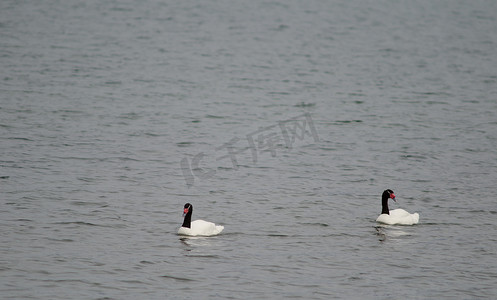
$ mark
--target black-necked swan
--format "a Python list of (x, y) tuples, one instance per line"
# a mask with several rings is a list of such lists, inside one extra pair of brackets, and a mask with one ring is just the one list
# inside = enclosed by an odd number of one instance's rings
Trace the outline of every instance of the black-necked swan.
[(383, 192), (382, 197), (382, 211), (380, 215), (376, 220), (378, 222), (390, 225), (410, 225), (417, 224), (419, 220), (419, 214), (417, 213), (411, 214), (403, 209), (395, 209), (390, 211), (388, 207), (388, 200), (391, 199), (397, 202), (394, 193), (391, 189), (388, 189)]
[(192, 222), (191, 220), (193, 209), (193, 205), (187, 202), (184, 206), (184, 211), (183, 215), (184, 217), (184, 221), (181, 227), (179, 228), (178, 233), (179, 235), (196, 236), (210, 236), (219, 234), (225, 227), (220, 225), (215, 225), (214, 223), (201, 220), (196, 220)]

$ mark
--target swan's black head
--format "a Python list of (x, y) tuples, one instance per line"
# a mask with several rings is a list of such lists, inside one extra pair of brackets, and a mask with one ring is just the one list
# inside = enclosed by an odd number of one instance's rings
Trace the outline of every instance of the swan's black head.
[(393, 190), (389, 189), (388, 189), (384, 191), (382, 195), (382, 214), (389, 214), (388, 201), (388, 199), (391, 199), (395, 201), (396, 202), (395, 196)]
[(190, 228), (191, 226), (191, 218), (193, 210), (193, 208), (192, 204), (188, 203), (187, 202), (184, 206), (184, 211), (183, 213), (184, 221), (182, 225), (182, 227), (185, 227)]
[(393, 200), (396, 202), (395, 196), (393, 190), (389, 189), (388, 189), (384, 191), (382, 195), (382, 199), (385, 199), (386, 197), (387, 200), (391, 198)]
[(189, 203), (186, 203), (184, 206), (184, 208), (183, 217), (187, 215), (188, 214), (190, 214), (190, 216), (193, 210), (193, 206)]

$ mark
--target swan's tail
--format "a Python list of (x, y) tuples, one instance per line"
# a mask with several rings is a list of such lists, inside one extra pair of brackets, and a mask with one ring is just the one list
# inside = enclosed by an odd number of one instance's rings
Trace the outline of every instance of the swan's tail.
[(419, 214), (417, 213), (415, 213), (411, 215), (413, 220), (413, 224), (417, 224), (419, 221)]
[(222, 232), (224, 228), (224, 226), (218, 225), (216, 225), (216, 233), (214, 234), (218, 234)]

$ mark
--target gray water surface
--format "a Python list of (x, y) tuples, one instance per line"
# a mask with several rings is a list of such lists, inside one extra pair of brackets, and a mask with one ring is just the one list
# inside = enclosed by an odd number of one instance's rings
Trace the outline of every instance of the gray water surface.
[[(3, 299), (454, 299), (495, 298), (497, 294), (497, 57), (497, 1), (139, 1), (0, 1), (0, 292)], [(381, 192), (393, 188), (399, 202), (390, 206), (420, 213), (420, 224), (413, 226), (380, 226), (374, 222), (381, 211)], [(221, 235), (207, 238), (185, 238), (176, 235), (185, 202), (194, 204), (194, 217), (226, 226)]]

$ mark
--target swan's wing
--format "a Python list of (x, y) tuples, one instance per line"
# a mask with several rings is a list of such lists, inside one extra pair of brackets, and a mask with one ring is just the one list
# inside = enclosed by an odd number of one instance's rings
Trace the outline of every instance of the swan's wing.
[(410, 213), (403, 209), (393, 209), (395, 210), (390, 210), (390, 215), (394, 218), (402, 218), (410, 215)]
[[(216, 226), (214, 223), (202, 220), (196, 220), (191, 223), (191, 228), (192, 232), (196, 235), (200, 235), (207, 236), (219, 234), (224, 228), (224, 226)], [(217, 227), (222, 227), (220, 228)]]

